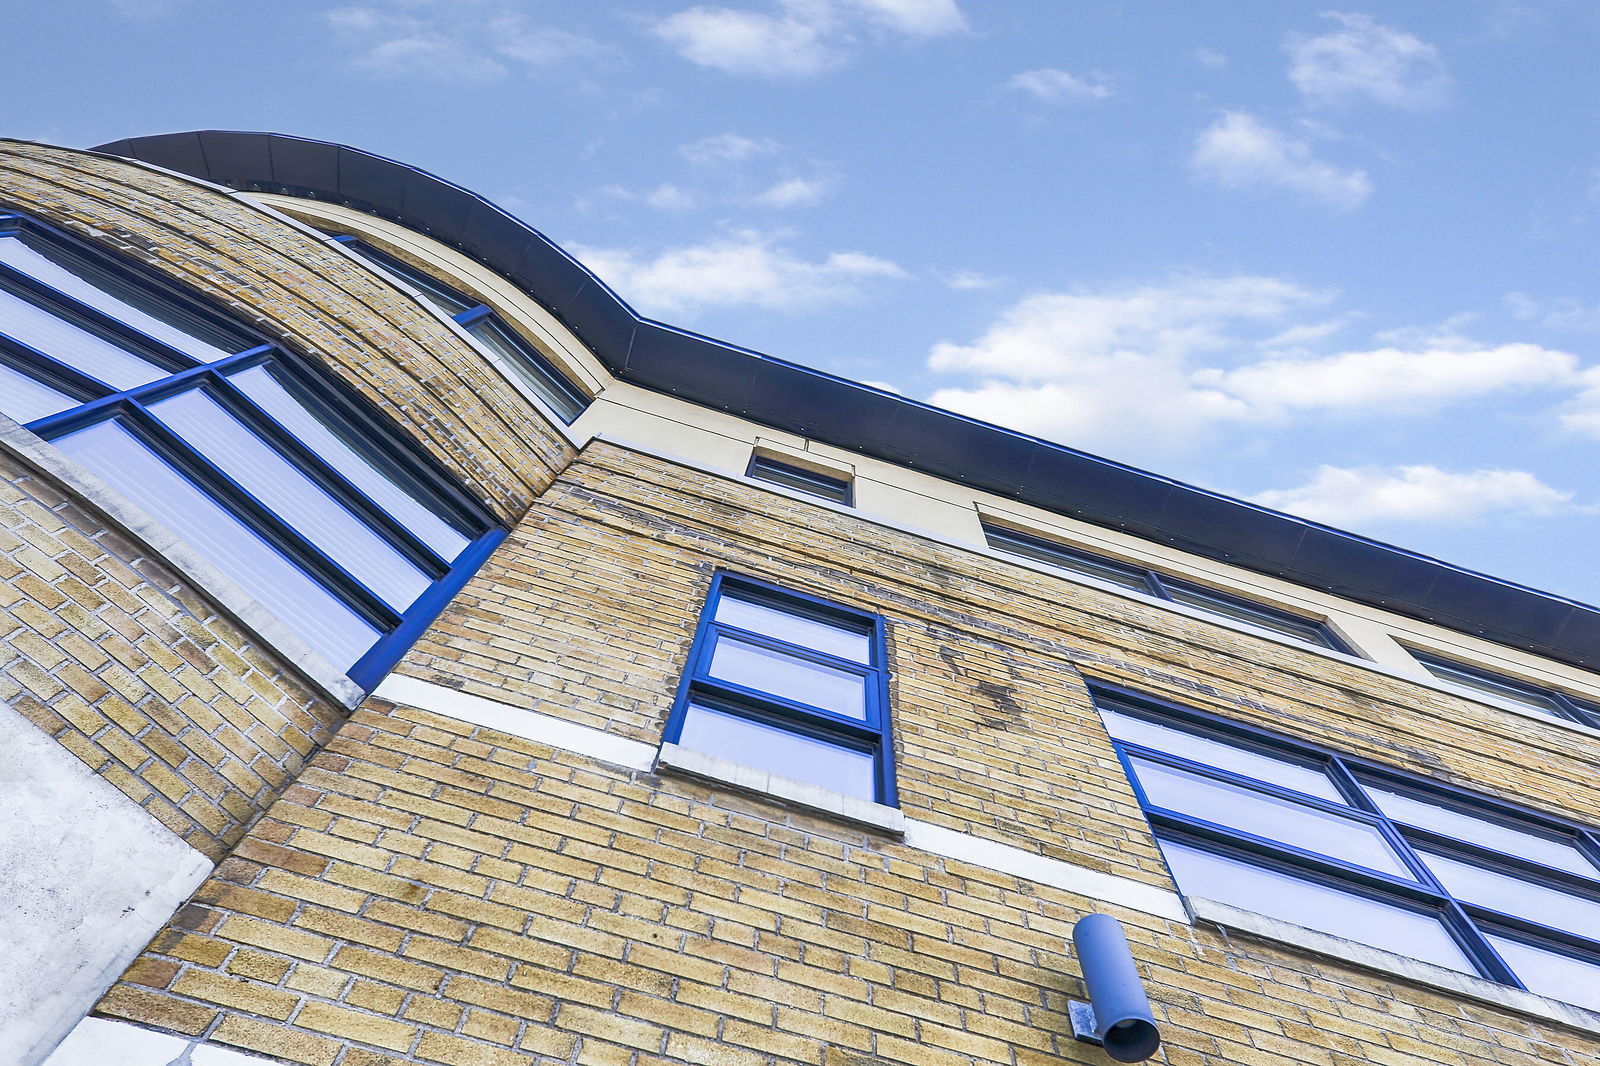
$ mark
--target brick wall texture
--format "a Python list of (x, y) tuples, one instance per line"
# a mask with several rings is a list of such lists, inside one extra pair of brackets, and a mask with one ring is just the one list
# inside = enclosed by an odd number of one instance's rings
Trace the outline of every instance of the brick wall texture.
[[(682, 779), (630, 771), (376, 698), (361, 708), (98, 1007), (102, 1013), (305, 1063), (754, 1064), (962, 1066), (1106, 1061), (1070, 1037), (1064, 1004), (1083, 992), (1064, 946), (1074, 920), (1104, 903), (917, 850), (886, 837)], [(404, 665), (402, 672), (644, 741), (656, 742), (711, 574), (726, 567), (887, 615), (902, 805), (908, 815), (1155, 885), (1170, 884), (1083, 686), (1097, 676), (1546, 806), (1583, 810), (1572, 734), (1419, 690), (1319, 656), (1129, 602), (597, 442), (557, 481)], [(1597, 1038), (1300, 952), (1110, 907), (1127, 926), (1175, 1065), (1585, 1063), (1600, 1053)]]
[[(97, 1006), (99, 1014), (291, 1061), (326, 1066), (421, 1062), (468, 1066), (1035, 1066), (1106, 1059), (1070, 1038), (1065, 1003), (1083, 992), (1064, 945), (1075, 919), (1105, 903), (921, 851), (883, 835), (681, 778), (632, 771), (411, 707), (370, 698), (353, 716), (330, 706), (198, 590), (46, 478), (7, 460), (0, 496), (0, 696), (219, 865)], [(653, 745), (658, 742), (710, 579), (723, 568), (886, 616), (898, 784), (907, 816), (1147, 885), (1172, 886), (1088, 696), (1086, 681), (1103, 679), (1556, 812), (1593, 815), (1600, 744), (1582, 734), (795, 500), (596, 440), (578, 454), (446, 326), (317, 239), (210, 187), (104, 158), (0, 142), (2, 202), (105, 244), (186, 282), (343, 378), (417, 438), (515, 529), (400, 666), (402, 674)], [(1595, 1062), (1600, 1038), (1295, 950), (1110, 907), (1126, 924), (1175, 1065), (1456, 1066)]]

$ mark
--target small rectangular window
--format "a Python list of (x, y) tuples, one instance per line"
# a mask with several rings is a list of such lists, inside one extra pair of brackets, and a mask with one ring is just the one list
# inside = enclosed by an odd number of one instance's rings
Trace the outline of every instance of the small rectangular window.
[(1180, 891), (1577, 1004), (1600, 1006), (1600, 841), (1594, 830), (1392, 770), (1118, 690), (1096, 689), (1095, 700)]
[(1136, 565), (1106, 558), (1040, 537), (984, 522), (983, 531), (991, 548), (1162, 599), (1183, 604), (1251, 627), (1351, 655), (1351, 649), (1324, 623), (1211, 588), (1173, 578)]
[(823, 499), (848, 506), (852, 503), (852, 484), (851, 480), (834, 477), (780, 461), (760, 454), (754, 454), (746, 471), (748, 477), (768, 482)]
[(747, 578), (718, 574), (702, 615), (689, 665), (664, 737), (665, 741), (833, 791), (892, 806), (895, 801), (891, 765), (883, 623), (880, 617)]

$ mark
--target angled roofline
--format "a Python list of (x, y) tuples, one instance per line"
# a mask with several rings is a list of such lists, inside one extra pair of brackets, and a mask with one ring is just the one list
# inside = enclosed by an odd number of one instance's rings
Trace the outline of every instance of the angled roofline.
[(657, 322), (639, 315), (583, 265), (537, 231), (475, 193), (411, 166), (342, 145), (268, 132), (194, 131), (117, 140), (92, 149), (161, 167), (241, 191), (280, 193), (338, 203), (405, 225), (461, 251), (511, 280), (565, 323), (618, 379), (1041, 508), (1588, 669), (1600, 661), (1600, 609), (1471, 571), (1432, 558), (1229, 497)]

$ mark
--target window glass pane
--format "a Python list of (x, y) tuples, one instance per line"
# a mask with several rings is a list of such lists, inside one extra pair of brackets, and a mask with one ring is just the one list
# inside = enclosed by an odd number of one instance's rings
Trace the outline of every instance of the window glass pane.
[(125, 283), (111, 273), (57, 249), (28, 244), (16, 237), (0, 238), (0, 260), (63, 293), (203, 362), (210, 362), (247, 347), (244, 341), (231, 337), (141, 289)]
[(431, 584), (428, 576), (296, 467), (222, 408), (210, 395), (197, 388), (148, 407), (167, 426), (397, 611), (403, 611)]
[(79, 405), (79, 401), (60, 392), (3, 362), (0, 362), (0, 411), (20, 423), (26, 423)]
[(850, 495), (850, 482), (816, 473), (760, 456), (754, 456), (747, 472), (751, 477), (835, 502), (846, 503)]
[(1442, 804), (1403, 794), (1364, 780), (1363, 785), (1383, 813), (1400, 822), (1445, 834), (1461, 840), (1589, 877), (1600, 877), (1600, 873), (1573, 845), (1550, 839), (1460, 812)]
[(492, 315), (467, 327), (467, 332), (500, 358), (500, 362), (531, 391), (549, 406), (563, 422), (570, 423), (582, 413), (586, 405), (571, 394), (572, 386), (559, 376), (558, 372), (544, 365), (542, 357), (528, 351), (527, 343), (511, 335)]
[(1320, 770), (1299, 765), (1264, 754), (1111, 710), (1102, 704), (1099, 711), (1111, 735), (1117, 739), (1146, 746), (1173, 755), (1275, 784), (1334, 802), (1345, 802), (1331, 780)]
[(1600, 967), (1586, 961), (1557, 953), (1492, 934), (1486, 934), (1490, 943), (1531, 992), (1600, 1011)]
[(447, 561), (453, 560), (470, 542), (469, 538), (450, 526), (347, 443), (353, 435), (348, 428), (331, 423), (295, 398), (277, 374), (260, 365), (232, 375), (229, 380), (381, 507)]
[(361, 258), (385, 271), (398, 276), (416, 288), (425, 300), (451, 316), (470, 310), (479, 305), (453, 292), (422, 271), (395, 257), (381, 253), (358, 241), (340, 241), (341, 245)]
[(1430, 659), (1418, 659), (1426, 669), (1440, 679), (1460, 687), (1551, 716), (1565, 718), (1557, 701), (1546, 695), (1524, 689), (1511, 683), (1465, 668)]
[(1392, 848), (1374, 827), (1294, 802), (1135, 757), (1130, 760), (1150, 801), (1158, 806), (1357, 865), (1414, 880)]
[(104, 422), (56, 440), (57, 445), (89, 469), (120, 489), (160, 522), (197, 549), (335, 665), (343, 669), (351, 665), (377, 640), (380, 632), (356, 614), (116, 423)]
[(861, 720), (866, 716), (866, 678), (860, 674), (831, 667), (725, 635), (718, 635), (708, 673), (714, 678), (755, 689)]
[(1071, 552), (1038, 539), (987, 526), (984, 531), (991, 547), (1134, 590), (1147, 593), (1151, 590), (1143, 569), (1122, 565), (1110, 560), (1098, 560)]
[(1186, 895), (1212, 899), (1357, 942), (1378, 945), (1389, 951), (1467, 973), (1478, 972), (1438, 918), (1242, 861), (1164, 840), (1159, 845), (1181, 891)]
[(1600, 901), (1586, 899), (1574, 894), (1432, 852), (1417, 848), (1418, 853), (1451, 894), (1463, 901), (1476, 904), (1600, 941)]
[(77, 326), (5, 288), (0, 287), (0, 332), (79, 371), (120, 391), (167, 376), (171, 372), (136, 355), (125, 348)]
[(1282, 615), (1267, 608), (1239, 601), (1201, 589), (1167, 581), (1164, 585), (1171, 599), (1225, 617), (1296, 639), (1326, 647), (1332, 647), (1329, 639), (1317, 623)]
[(870, 801), (875, 798), (873, 756), (710, 708), (693, 702), (686, 711), (680, 745), (783, 776)]
[(714, 612), (715, 621), (734, 626), (865, 665), (870, 663), (871, 641), (868, 633), (858, 629), (850, 629), (817, 619), (788, 612), (740, 597), (737, 590), (725, 588)]

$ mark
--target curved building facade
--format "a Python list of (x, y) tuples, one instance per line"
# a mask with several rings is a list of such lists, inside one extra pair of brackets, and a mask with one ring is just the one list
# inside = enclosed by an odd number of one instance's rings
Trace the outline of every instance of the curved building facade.
[(204, 132), (120, 141), (90, 152), (0, 141), (0, 526), (8, 827), (0, 836), (0, 876), (15, 904), (13, 948), (0, 963), (0, 1061), (28, 1064), (423, 1063), (1014, 1066), (1106, 1061), (1102, 1049), (1075, 1037), (1070, 1003), (1086, 996), (1070, 933), (1091, 912), (1123, 923), (1168, 1063), (1578, 1063), (1600, 1055), (1600, 612), (643, 319), (559, 247), (465, 189), (359, 150), (276, 135)]

